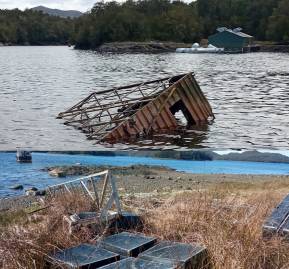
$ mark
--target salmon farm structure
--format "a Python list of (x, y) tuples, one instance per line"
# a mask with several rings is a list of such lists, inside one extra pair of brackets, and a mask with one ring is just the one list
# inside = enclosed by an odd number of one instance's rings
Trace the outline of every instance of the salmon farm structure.
[(145, 137), (157, 133), (163, 133), (178, 129), (179, 125), (175, 115), (178, 111), (182, 112), (189, 126), (197, 125), (205, 123), (214, 118), (211, 106), (196, 81), (193, 72), (181, 75), (168, 77), (156, 80), (94, 92), (64, 112), (60, 113), (57, 118), (63, 119), (65, 124), (81, 130), (86, 134), (88, 138), (98, 141), (113, 143)]

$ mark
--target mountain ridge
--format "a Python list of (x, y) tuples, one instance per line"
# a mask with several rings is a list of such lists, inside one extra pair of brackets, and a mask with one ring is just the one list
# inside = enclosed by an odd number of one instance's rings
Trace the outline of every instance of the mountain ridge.
[(52, 16), (56, 16), (64, 18), (75, 18), (79, 17), (84, 14), (83, 13), (79, 11), (75, 10), (67, 10), (53, 9), (40, 5), (41, 6), (37, 6), (30, 9), (36, 11), (40, 11), (44, 13)]

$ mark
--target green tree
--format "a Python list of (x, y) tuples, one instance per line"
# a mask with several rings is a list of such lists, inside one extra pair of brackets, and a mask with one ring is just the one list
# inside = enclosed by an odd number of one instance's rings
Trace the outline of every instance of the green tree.
[(278, 7), (274, 10), (273, 14), (269, 19), (269, 23), (267, 33), (267, 37), (272, 40), (279, 41), (289, 41), (289, 0), (283, 0), (279, 2)]

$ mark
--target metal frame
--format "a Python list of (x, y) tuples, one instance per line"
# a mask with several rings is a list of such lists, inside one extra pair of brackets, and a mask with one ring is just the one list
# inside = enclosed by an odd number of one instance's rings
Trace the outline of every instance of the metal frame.
[[(85, 195), (89, 197), (96, 203), (97, 207), (100, 212), (99, 218), (101, 219), (108, 218), (108, 212), (112, 207), (114, 203), (118, 214), (121, 215), (121, 207), (118, 193), (116, 185), (115, 179), (109, 170), (106, 170), (101, 172), (89, 175), (88, 176), (69, 181), (63, 183), (50, 186), (46, 190), (52, 195), (60, 191), (62, 192), (66, 192), (72, 195), (75, 189), (82, 189)], [(104, 177), (104, 181), (100, 194), (96, 184), (97, 182), (101, 180), (101, 177)], [(106, 202), (106, 194), (107, 196), (109, 185), (111, 189), (111, 192)], [(89, 188), (89, 182), (92, 186), (92, 192)]]

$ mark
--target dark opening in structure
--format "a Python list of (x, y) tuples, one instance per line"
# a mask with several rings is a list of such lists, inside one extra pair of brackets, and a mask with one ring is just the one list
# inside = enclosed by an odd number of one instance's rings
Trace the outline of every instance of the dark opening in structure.
[(170, 108), (171, 113), (175, 116), (178, 112), (181, 112), (183, 115), (186, 121), (186, 126), (188, 127), (196, 124), (196, 123), (192, 117), (190, 113), (186, 107), (183, 101), (181, 100), (179, 100), (172, 106)]

